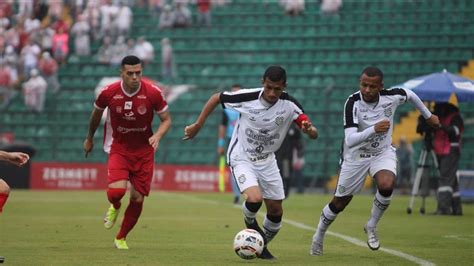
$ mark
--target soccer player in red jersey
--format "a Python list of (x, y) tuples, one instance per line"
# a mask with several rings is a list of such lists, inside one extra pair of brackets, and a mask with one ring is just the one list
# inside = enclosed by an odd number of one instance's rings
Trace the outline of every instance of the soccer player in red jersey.
[[(88, 134), (83, 144), (86, 157), (93, 148), (93, 136), (100, 123), (103, 111), (108, 107), (104, 133), (104, 150), (109, 154), (108, 167), (108, 182), (107, 197), (111, 204), (104, 219), (104, 227), (109, 230), (115, 224), (121, 205), (121, 199), (125, 195), (128, 180), (131, 184), (130, 193), (130, 200), (125, 212), (121, 227), (115, 238), (114, 243), (118, 249), (128, 249), (125, 239), (137, 222), (142, 210), (144, 197), (149, 195), (153, 173), (154, 159), (154, 153), (159, 147), (160, 141), (169, 129), (171, 125), (171, 119), (165, 99), (160, 88), (151, 82), (142, 78), (142, 62), (138, 57), (130, 55), (123, 58), (120, 71), (121, 80), (105, 87), (96, 98), (90, 120)], [(157, 131), (153, 133), (151, 127), (155, 111), (161, 121)]]
[[(9, 162), (20, 167), (26, 164), (30, 158), (29, 155), (21, 152), (10, 152), (0, 151), (0, 160)], [(4, 206), (8, 198), (10, 190), (10, 188), (6, 182), (0, 178), (0, 214), (1, 214)], [(0, 256), (0, 263), (3, 263), (5, 259), (4, 257)]]

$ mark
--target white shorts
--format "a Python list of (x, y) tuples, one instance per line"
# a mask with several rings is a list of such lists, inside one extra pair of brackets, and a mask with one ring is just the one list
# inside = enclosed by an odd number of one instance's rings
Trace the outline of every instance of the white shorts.
[(253, 162), (246, 160), (232, 160), (230, 167), (232, 175), (238, 186), (241, 193), (248, 188), (254, 186), (259, 186), (264, 199), (278, 200), (282, 200), (285, 198), (282, 179), (277, 164), (274, 154), (264, 160)]
[(337, 197), (352, 195), (356, 194), (362, 189), (367, 173), (373, 177), (379, 170), (388, 170), (392, 172), (396, 175), (396, 171), (397, 161), (395, 149), (391, 147), (378, 155), (362, 160), (344, 160), (342, 164), (336, 190), (334, 194)]

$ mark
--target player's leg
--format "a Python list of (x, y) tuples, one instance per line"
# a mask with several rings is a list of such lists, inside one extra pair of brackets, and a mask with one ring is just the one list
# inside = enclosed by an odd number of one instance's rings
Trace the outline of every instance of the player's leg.
[(6, 182), (2, 179), (0, 179), (0, 213), (2, 213), (3, 208), (6, 203), (7, 200), (10, 192), (10, 188)]
[(360, 191), (363, 185), (368, 168), (368, 162), (360, 161), (352, 162), (344, 161), (341, 166), (341, 170), (339, 174), (338, 182), (334, 196), (330, 203), (329, 203), (323, 207), (319, 220), (317, 228), (313, 236), (310, 254), (316, 256), (323, 255), (323, 244), (325, 235), (329, 227), (336, 218), (339, 213), (343, 211), (345, 207), (349, 204), (354, 194)]
[(129, 158), (130, 166), (131, 170), (130, 179), (131, 186), (130, 191), (130, 200), (126, 210), (125, 211), (123, 220), (119, 232), (117, 233), (115, 241), (117, 248), (122, 249), (128, 249), (125, 240), (128, 234), (135, 226), (142, 212), (143, 207), (144, 197), (149, 195), (154, 166), (154, 155), (152, 151), (151, 153), (142, 156), (133, 158)]
[(107, 230), (113, 227), (117, 219), (121, 205), (121, 200), (126, 193), (129, 172), (127, 168), (128, 160), (120, 154), (116, 153), (112, 153), (109, 155), (108, 166), (108, 180), (107, 197), (110, 204), (104, 219), (104, 226)]
[(396, 180), (396, 153), (392, 150), (388, 150), (372, 161), (369, 171), (374, 178), (377, 186), (377, 191), (374, 198), (371, 211), (371, 215), (367, 223), (364, 227), (364, 230), (367, 234), (368, 239), (367, 243), (370, 249), (375, 250), (379, 249), (380, 245), (376, 229), (377, 224), (388, 207), (392, 199), (392, 195)]
[(137, 223), (143, 209), (144, 195), (139, 192), (132, 186), (130, 190), (130, 200), (126, 210), (125, 211), (122, 223), (119, 231), (116, 236), (115, 242), (117, 248), (122, 249), (128, 249), (125, 240), (128, 234), (134, 227)]

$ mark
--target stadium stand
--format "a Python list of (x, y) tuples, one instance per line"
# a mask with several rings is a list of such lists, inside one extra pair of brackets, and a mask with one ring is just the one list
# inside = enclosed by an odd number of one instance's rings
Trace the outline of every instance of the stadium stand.
[[(320, 140), (307, 145), (305, 176), (312, 178), (314, 185), (337, 173), (340, 147), (343, 135), (342, 111), (345, 100), (349, 94), (357, 90), (359, 72), (367, 65), (378, 65), (385, 73), (385, 87), (404, 82), (410, 78), (446, 69), (457, 74), (463, 65), (474, 58), (474, 7), (469, 0), (444, 1), (440, 0), (399, 1), (346, 0), (336, 16), (322, 16), (316, 1), (308, 1), (303, 15), (293, 17), (285, 16), (278, 4), (268, 1), (234, 0), (225, 6), (212, 9), (212, 27), (196, 27), (157, 30), (158, 18), (145, 8), (134, 8), (131, 37), (146, 36), (158, 52), (161, 38), (168, 37), (172, 42), (178, 77), (173, 80), (173, 84), (194, 84), (198, 87), (169, 104), (174, 123), (157, 156), (157, 163), (196, 164), (213, 164), (217, 163), (216, 150), (217, 124), (220, 118), (219, 111), (209, 119), (199, 138), (186, 145), (181, 140), (184, 126), (193, 121), (210, 94), (236, 83), (249, 87), (260, 86), (261, 74), (269, 64), (280, 64), (288, 70), (288, 91), (301, 102), (320, 130)], [(113, 77), (118, 73), (116, 67), (100, 64), (92, 57), (70, 57), (67, 64), (62, 66), (59, 73), (62, 89), (57, 95), (48, 97), (46, 111), (39, 115), (27, 113), (19, 97), (15, 98), (1, 119), (2, 131), (13, 131), (18, 139), (34, 144), (39, 151), (35, 161), (85, 161), (82, 146), (94, 97), (94, 88), (103, 76)], [(460, 169), (474, 167), (473, 103), (460, 105), (464, 118), (468, 120)], [(156, 53), (156, 59), (145, 68), (145, 75), (160, 80), (160, 53)], [(89, 161), (104, 161), (105, 157), (98, 150), (98, 146)], [(412, 108), (406, 105), (398, 112), (397, 121)], [(96, 135), (96, 144), (101, 143), (102, 135), (100, 130)], [(93, 55), (98, 51), (98, 42), (92, 44)]]

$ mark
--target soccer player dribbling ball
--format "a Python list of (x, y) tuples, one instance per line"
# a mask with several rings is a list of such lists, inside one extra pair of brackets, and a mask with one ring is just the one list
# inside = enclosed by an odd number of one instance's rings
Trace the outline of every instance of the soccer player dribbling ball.
[[(30, 158), (28, 154), (20, 152), (12, 152), (0, 151), (0, 160), (5, 161), (20, 167), (26, 164)], [(6, 182), (2, 179), (0, 177), (0, 214), (2, 213), (4, 205), (5, 205), (8, 198), (10, 192), (10, 188)], [(0, 256), (0, 263), (3, 263), (5, 259), (4, 257)]]
[[(83, 144), (86, 157), (93, 148), (93, 137), (100, 123), (103, 111), (107, 108), (108, 115), (105, 124), (103, 149), (109, 154), (108, 165), (108, 180), (107, 197), (111, 204), (104, 219), (104, 225), (106, 229), (111, 229), (116, 222), (121, 206), (121, 199), (126, 193), (128, 180), (131, 184), (129, 203), (125, 211), (123, 221), (114, 241), (115, 247), (119, 249), (129, 249), (125, 239), (137, 222), (140, 216), (143, 207), (144, 197), (149, 195), (154, 165), (154, 153), (159, 147), (160, 142), (171, 126), (171, 119), (165, 99), (160, 88), (148, 80), (142, 79), (142, 73), (143, 69), (141, 60), (137, 56), (129, 55), (122, 59), (120, 72), (121, 80), (105, 87), (96, 98), (89, 124), (88, 134)], [(154, 134), (151, 127), (154, 114), (155, 112), (161, 121), (157, 130)]]
[[(239, 187), (241, 193), (246, 195), (246, 199), (243, 204), (244, 221), (247, 228), (254, 229), (262, 235), (265, 244), (260, 259), (276, 259), (268, 250), (267, 245), (280, 230), (283, 212), (282, 201), (285, 197), (282, 179), (277, 164), (274, 153), (281, 145), (291, 124), (296, 123), (302, 131), (312, 139), (316, 139), (318, 135), (317, 129), (312, 124), (299, 103), (284, 90), (286, 86), (286, 72), (281, 66), (271, 66), (265, 70), (262, 80), (263, 88), (243, 89), (233, 92), (225, 92), (213, 94), (203, 108), (195, 123), (184, 127), (184, 140), (194, 138), (203, 126), (207, 118), (219, 103), (225, 108), (229, 108), (239, 112), (240, 116), (236, 123), (227, 153), (227, 159), (232, 175)], [(263, 222), (263, 231), (257, 223), (256, 216), (263, 202), (265, 202), (267, 213)]]
[(365, 176), (369, 173), (374, 179), (377, 186), (377, 191), (374, 198), (370, 217), (364, 228), (368, 238), (367, 243), (370, 249), (378, 250), (380, 245), (376, 230), (377, 223), (390, 204), (396, 177), (396, 156), (395, 149), (392, 145), (393, 119), (397, 107), (409, 100), (421, 113), (426, 120), (427, 124), (433, 127), (439, 127), (439, 119), (426, 108), (416, 94), (409, 90), (398, 88), (387, 90), (383, 88), (383, 72), (375, 67), (366, 67), (360, 75), (359, 91), (349, 96), (344, 107), (344, 130), (345, 134), (343, 149), (341, 153), (341, 167), (337, 187), (333, 199), (323, 208), (317, 229), (313, 237), (310, 254), (317, 256), (323, 255), (323, 242), (325, 234), (329, 226), (350, 202), (354, 194), (359, 192), (364, 184)]

